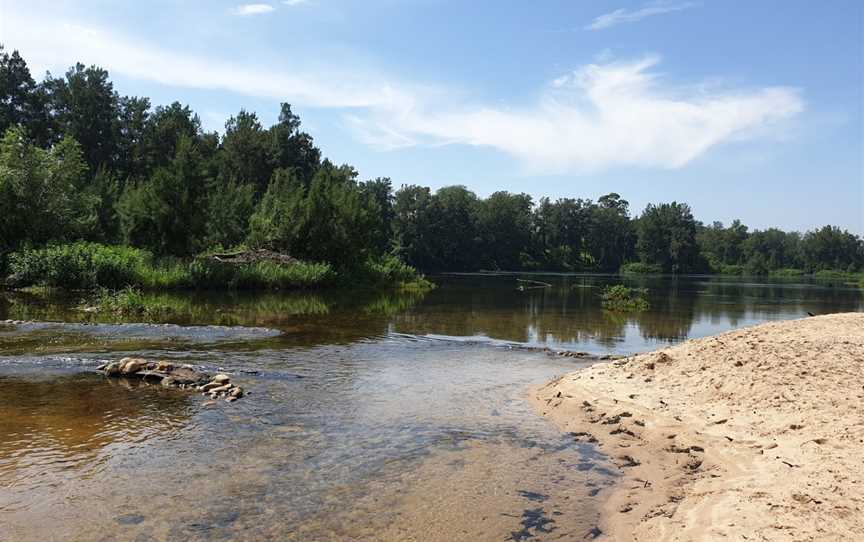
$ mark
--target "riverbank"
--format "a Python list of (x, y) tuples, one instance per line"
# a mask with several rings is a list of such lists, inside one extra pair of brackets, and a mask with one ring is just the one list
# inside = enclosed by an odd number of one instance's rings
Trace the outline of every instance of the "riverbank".
[(601, 449), (623, 475), (607, 497), (600, 528), (611, 540), (864, 540), (864, 417), (860, 408), (864, 402), (864, 313), (844, 313), (761, 325), (687, 342), (674, 347), (592, 367), (556, 379), (532, 394), (537, 409), (579, 440), (597, 441)]
[(370, 258), (353, 268), (338, 269), (327, 263), (301, 261), (289, 255), (261, 249), (243, 249), (226, 253), (204, 253), (188, 258), (157, 258), (147, 251), (127, 246), (117, 246), (86, 242), (52, 245), (37, 249), (24, 249), (8, 255), (5, 262), (0, 262), (0, 286), (13, 289), (43, 287), (70, 290), (119, 290), (130, 288), (152, 291), (183, 290), (288, 290), (357, 287), (390, 288), (406, 290), (425, 290), (434, 287), (423, 275), (393, 256)]

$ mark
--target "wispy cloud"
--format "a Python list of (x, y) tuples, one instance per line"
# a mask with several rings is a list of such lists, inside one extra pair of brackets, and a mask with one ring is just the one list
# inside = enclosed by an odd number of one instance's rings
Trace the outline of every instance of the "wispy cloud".
[(296, 6), (308, 3), (309, 0), (282, 0), (282, 4), (289, 6)]
[(531, 173), (586, 173), (618, 166), (680, 168), (716, 146), (725, 142), (767, 135), (774, 124), (802, 112), (804, 104), (797, 91), (789, 88), (764, 88), (752, 90), (712, 90), (703, 86), (681, 88), (663, 83), (660, 77), (649, 70), (661, 60), (656, 55), (632, 61), (591, 64), (552, 81), (541, 93), (536, 103), (517, 109), (465, 104), (442, 112), (438, 108), (404, 111), (397, 116), (372, 111), (364, 123), (350, 119), (365, 142), (386, 149), (406, 145), (451, 143), (495, 148), (519, 159)]
[(239, 16), (248, 16), (266, 14), (274, 11), (275, 9), (272, 5), (263, 3), (258, 3), (254, 4), (243, 4), (236, 7), (231, 10), (232, 13)]
[(594, 19), (592, 23), (585, 27), (587, 30), (599, 30), (609, 28), (620, 24), (637, 22), (648, 17), (690, 9), (699, 5), (694, 2), (681, 2), (675, 3), (664, 1), (648, 3), (639, 9), (632, 10), (623, 8), (601, 15)]
[(75, 61), (104, 66), (113, 73), (172, 86), (229, 91), (237, 94), (286, 101), (301, 106), (332, 109), (345, 120), (345, 125), (364, 143), (379, 149), (455, 144), (494, 148), (519, 160), (529, 172), (541, 173), (583, 173), (621, 166), (661, 168), (680, 168), (722, 143), (770, 135), (777, 124), (798, 114), (806, 107), (797, 89), (785, 87), (730, 89), (700, 82), (687, 86), (672, 84), (653, 70), (661, 60), (657, 55), (622, 62), (603, 58), (554, 79), (540, 89), (536, 99), (514, 108), (473, 102), (460, 93), (322, 59), (319, 67), (236, 64), (215, 58), (195, 56), (164, 49), (101, 29), (62, 20), (36, 20), (13, 12), (4, 14), (4, 40), (8, 46), (20, 49), (36, 74), (42, 69), (62, 70)]

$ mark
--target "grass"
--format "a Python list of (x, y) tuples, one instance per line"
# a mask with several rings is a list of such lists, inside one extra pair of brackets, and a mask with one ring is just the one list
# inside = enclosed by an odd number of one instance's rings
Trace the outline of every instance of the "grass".
[(94, 299), (94, 305), (98, 312), (110, 313), (125, 316), (141, 316), (152, 317), (169, 315), (174, 312), (173, 307), (169, 304), (152, 297), (149, 297), (136, 288), (128, 287), (115, 291), (105, 289), (100, 290)]
[(266, 261), (239, 264), (225, 263), (202, 257), (187, 259), (166, 258), (157, 260), (149, 252), (129, 247), (111, 246), (85, 242), (50, 246), (38, 249), (24, 249), (9, 256), (7, 285), (16, 288), (35, 286), (71, 290), (86, 290), (107, 289), (111, 291), (124, 291), (128, 288), (139, 290), (213, 290), (217, 289), (238, 290), (287, 290), (308, 289), (332, 286), (364, 286), (412, 291), (424, 291), (435, 287), (413, 268), (394, 257), (386, 257), (369, 261), (357, 270), (337, 272), (327, 263), (299, 262), (288, 264)]
[(601, 294), (601, 300), (603, 308), (610, 310), (623, 312), (626, 311), (643, 311), (649, 309), (649, 303), (647, 297), (647, 289), (643, 288), (633, 288), (622, 285), (605, 286)]
[(804, 270), (793, 268), (782, 268), (780, 269), (776, 269), (769, 272), (769, 276), (774, 277), (785, 277), (789, 278), (800, 277), (804, 276), (806, 274)]
[(628, 274), (662, 274), (663, 270), (659, 265), (640, 262), (630, 262), (622, 265), (619, 270), (619, 273), (623, 275)]

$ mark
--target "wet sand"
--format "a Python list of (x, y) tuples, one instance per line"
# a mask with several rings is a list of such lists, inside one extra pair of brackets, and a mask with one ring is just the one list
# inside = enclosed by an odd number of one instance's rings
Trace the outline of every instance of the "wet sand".
[(537, 409), (579, 440), (595, 440), (624, 477), (608, 493), (599, 527), (610, 540), (808, 540), (864, 540), (864, 336), (864, 313), (844, 313), (754, 326), (609, 363), (601, 363), (554, 380), (532, 394)]

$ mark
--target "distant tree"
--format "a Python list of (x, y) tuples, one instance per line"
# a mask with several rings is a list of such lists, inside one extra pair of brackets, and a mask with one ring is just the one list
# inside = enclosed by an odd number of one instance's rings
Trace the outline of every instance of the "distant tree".
[(268, 134), (263, 128), (255, 114), (242, 110), (237, 115), (230, 118), (225, 124), (226, 131), (222, 142), (221, 163), (220, 173), (223, 178), (231, 180), (239, 184), (246, 184), (255, 186), (258, 193), (263, 194), (266, 190), (275, 166), (270, 156), (270, 147)]
[(294, 249), (299, 235), (299, 230), (305, 211), (305, 189), (301, 181), (295, 176), (291, 170), (277, 168), (267, 190), (251, 216), (248, 243), (253, 246), (260, 247), (265, 247), (285, 252), (289, 252)]
[(655, 205), (649, 204), (639, 218), (637, 229), (638, 233), (637, 250), (643, 262), (661, 266), (664, 271), (676, 273), (690, 272), (698, 269), (698, 249), (696, 243), (696, 223), (688, 205), (674, 202)]
[(207, 224), (205, 238), (205, 246), (210, 247), (220, 246), (226, 248), (241, 244), (248, 236), (250, 220), (255, 210), (255, 187), (250, 184), (240, 184), (233, 181), (229, 181), (214, 185), (209, 192), (207, 203)]
[(183, 139), (194, 141), (201, 135), (201, 124), (199, 118), (188, 106), (184, 106), (178, 102), (174, 102), (168, 106), (157, 106), (146, 122), (143, 137), (143, 145), (144, 161), (142, 175), (147, 176), (157, 168), (166, 166), (173, 160), (176, 155), (179, 142)]
[(532, 236), (532, 200), (528, 194), (515, 194), (502, 191), (494, 193), (480, 203), (478, 225), (482, 242), (481, 256), (483, 264), (494, 269), (521, 269), (530, 263), (530, 243)]
[(435, 241), (434, 234), (431, 228), (431, 210), (433, 198), (430, 188), (413, 185), (404, 185), (395, 193), (394, 204), (394, 217), (393, 224), (395, 252), (408, 263), (422, 269), (443, 269), (438, 258), (431, 253), (430, 248)]
[(599, 198), (596, 206), (590, 207), (591, 215), (589, 230), (586, 239), (586, 246), (596, 268), (606, 271), (617, 271), (621, 265), (632, 258), (634, 254), (636, 239), (634, 228), (629, 216), (629, 203), (616, 193), (610, 193)]
[(141, 181), (127, 186), (118, 204), (121, 228), (125, 242), (135, 246), (148, 248), (156, 253), (180, 256), (192, 254), (199, 249), (203, 238), (206, 213), (204, 194), (207, 183), (203, 161), (195, 141), (183, 134), (178, 140), (174, 159), (166, 166), (158, 167), (147, 181)]
[(389, 250), (393, 236), (394, 204), (391, 179), (380, 178), (360, 183), (359, 188), (365, 206), (369, 211), (378, 215), (377, 227), (374, 231), (370, 232), (373, 251), (377, 254), (383, 254)]
[(39, 146), (46, 146), (48, 142), (49, 132), (45, 108), (46, 95), (32, 78), (28, 66), (16, 49), (9, 55), (0, 44), (0, 135), (4, 134), (8, 128), (16, 126), (25, 127), (29, 137)]
[(97, 208), (101, 202), (85, 189), (87, 167), (84, 163), (80, 146), (69, 136), (63, 138), (49, 150), (40, 149), (29, 141), (23, 128), (15, 127), (8, 129), (0, 142), (0, 248), (15, 248), (23, 243), (42, 244), (50, 241), (67, 240), (92, 237), (97, 225)]
[(802, 254), (806, 270), (817, 271), (824, 269), (845, 270), (859, 270), (864, 264), (864, 245), (859, 237), (835, 226), (827, 225), (817, 230), (807, 232), (801, 242)]
[(307, 188), (310, 184), (315, 172), (321, 164), (321, 151), (314, 145), (312, 137), (308, 134), (299, 130), (301, 123), (299, 117), (292, 112), (290, 104), (282, 103), (278, 122), (269, 129), (269, 151), (274, 167), (292, 170), (294, 174)]
[(58, 133), (54, 139), (58, 139), (64, 135), (70, 135), (80, 144), (84, 159), (92, 173), (101, 167), (114, 168), (119, 148), (119, 98), (108, 78), (108, 71), (95, 66), (87, 67), (79, 63), (65, 73), (65, 77), (53, 78), (49, 74), (43, 84), (48, 96), (49, 113)]

